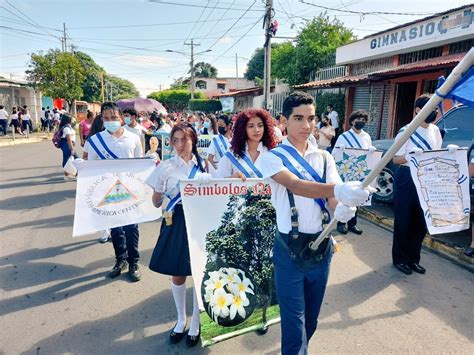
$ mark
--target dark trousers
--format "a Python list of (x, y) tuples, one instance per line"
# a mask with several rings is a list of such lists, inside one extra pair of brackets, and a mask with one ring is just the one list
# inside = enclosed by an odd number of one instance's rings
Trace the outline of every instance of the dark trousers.
[(7, 135), (7, 130), (8, 120), (4, 119), (3, 119), (1, 120), (0, 121), (0, 130), (2, 130), (4, 135)]
[(22, 131), (26, 131), (28, 126), (29, 129), (29, 132), (32, 133), (33, 133), (33, 126), (31, 120), (25, 120), (27, 121), (22, 121)]
[(408, 167), (400, 167), (395, 174), (394, 193), (394, 225), (392, 255), (393, 263), (402, 263), (406, 264), (419, 263), (422, 243), (424, 236), (426, 235), (427, 229), (422, 209), (420, 205), (418, 195)]
[[(347, 222), (348, 228), (349, 228), (353, 227), (357, 225), (357, 210), (356, 213), (354, 217)], [(341, 222), (337, 222), (338, 227), (340, 225), (345, 225), (346, 223)]]
[(113, 228), (111, 230), (111, 235), (116, 257), (116, 261), (126, 260), (132, 265), (138, 263), (139, 257), (138, 242), (139, 244), (139, 235), (138, 224), (134, 224), (125, 226)]
[(281, 326), (281, 346), (283, 355), (294, 354), (307, 354), (309, 341), (317, 328), (318, 318), (328, 279), (329, 273), (329, 268), (332, 255), (332, 249), (327, 253), (319, 264), (315, 268), (308, 272), (303, 272), (298, 269), (288, 254), (279, 243), (275, 242), (273, 253), (274, 275), (277, 294), (280, 308)]

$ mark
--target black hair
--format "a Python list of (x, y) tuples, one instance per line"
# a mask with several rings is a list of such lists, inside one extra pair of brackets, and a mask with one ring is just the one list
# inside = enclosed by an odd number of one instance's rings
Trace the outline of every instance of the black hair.
[(86, 139), (104, 130), (104, 123), (101, 115), (100, 114), (96, 116), (92, 122), (90, 130), (88, 135)]
[[(45, 110), (45, 107), (42, 107), (42, 110)], [(2, 107), (3, 109), (3, 106)]]
[(231, 122), (231, 121), (228, 115), (223, 114), (218, 117), (218, 120), (223, 120), (226, 126), (228, 126)]
[(119, 116), (123, 116), (123, 114), (122, 110), (116, 103), (112, 102), (104, 102), (101, 106), (101, 115), (103, 115), (104, 111), (108, 110), (112, 110), (117, 112), (121, 115)]
[(59, 129), (60, 129), (69, 124), (70, 125), (72, 121), (71, 116), (70, 116), (67, 114), (63, 114), (61, 118), (60, 125), (59, 124)]
[(302, 105), (315, 105), (316, 107), (313, 97), (308, 94), (304, 92), (299, 91), (295, 91), (286, 98), (283, 103), (282, 113), (288, 120), (291, 115), (293, 111), (293, 108), (298, 107)]
[(418, 108), (422, 109), (430, 99), (431, 97), (431, 95), (427, 93), (420, 95), (415, 101), (415, 109)]
[(47, 107), (48, 111), (50, 108), (48, 105)]
[(362, 110), (356, 110), (358, 111), (353, 111), (350, 115), (348, 119), (350, 125), (352, 125), (352, 122), (357, 119), (360, 118), (362, 118), (368, 121), (369, 117), (368, 113), (366, 111)]
[(136, 112), (135, 108), (131, 107), (127, 107), (123, 110), (123, 114), (130, 114), (132, 116), (137, 116), (137, 110)]
[(330, 107), (332, 110), (334, 106), (332, 105), (334, 104), (328, 104), (327, 107)]
[(2, 105), (0, 105), (0, 109), (4, 109), (4, 106)]

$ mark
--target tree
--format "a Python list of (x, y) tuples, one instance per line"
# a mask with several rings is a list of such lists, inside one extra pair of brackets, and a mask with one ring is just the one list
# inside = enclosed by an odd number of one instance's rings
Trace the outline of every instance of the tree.
[[(170, 89), (162, 91), (150, 93), (147, 97), (158, 101), (167, 107), (171, 111), (181, 111), (187, 108), (189, 102), (191, 98), (191, 94), (189, 90), (185, 89)], [(195, 97), (199, 99), (204, 99), (204, 94), (200, 92), (196, 92)]]
[(106, 74), (104, 80), (107, 84), (108, 87), (106, 91), (109, 93), (111, 92), (113, 100), (116, 101), (122, 99), (134, 98), (139, 96), (139, 93), (132, 82), (110, 74)]
[[(293, 73), (294, 69), (293, 57), (294, 55), (295, 49), (291, 42), (284, 42), (282, 43), (276, 43), (272, 44), (272, 66), (271, 75), (272, 79), (286, 79)], [(254, 53), (247, 66), (247, 70), (244, 76), (249, 80), (254, 80), (258, 82), (263, 79), (264, 73), (264, 48), (258, 48)]]
[(102, 101), (102, 78), (105, 74), (105, 70), (101, 67), (87, 54), (83, 52), (77, 51), (75, 54), (81, 63), (84, 68), (86, 75), (84, 82), (82, 86), (83, 92), (82, 100), (89, 102)]
[(257, 48), (250, 59), (247, 65), (247, 69), (245, 73), (244, 72), (244, 77), (249, 80), (255, 80), (256, 77), (261, 78), (263, 78), (264, 68), (264, 52), (263, 48)]
[(51, 49), (45, 54), (32, 54), (30, 59), (29, 68), (26, 72), (28, 82), (36, 88), (40, 89), (46, 96), (57, 97), (65, 99), (69, 105), (69, 107), (73, 107), (74, 100), (81, 98), (83, 94), (82, 84), (85, 78), (85, 72), (80, 60), (70, 53), (60, 51), (56, 49)]
[(189, 109), (192, 111), (199, 111), (206, 112), (210, 113), (222, 110), (222, 106), (220, 101), (218, 100), (206, 99), (196, 99), (196, 98), (189, 101)]
[(205, 62), (199, 62), (195, 64), (194, 69), (195, 73), (195, 77), (213, 78), (217, 77), (217, 73), (218, 73), (216, 68), (210, 64)]

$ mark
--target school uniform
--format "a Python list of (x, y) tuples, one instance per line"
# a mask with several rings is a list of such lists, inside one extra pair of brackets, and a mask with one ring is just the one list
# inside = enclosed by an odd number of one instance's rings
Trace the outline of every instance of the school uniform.
[[(82, 150), (88, 154), (88, 160), (113, 159), (142, 158), (143, 154), (139, 137), (133, 133), (123, 129), (123, 133), (120, 137), (116, 137), (106, 130), (100, 132), (88, 138)], [(127, 260), (130, 265), (137, 265), (139, 258), (139, 251), (138, 247), (139, 237), (139, 232), (137, 223), (125, 226), (110, 229), (117, 262)]]
[[(352, 127), (351, 129), (343, 133), (338, 137), (334, 146), (335, 147), (356, 148), (367, 149), (372, 146), (372, 141), (370, 135), (362, 129), (358, 134)], [(349, 229), (354, 228), (357, 224), (357, 211), (353, 218), (348, 221), (347, 224)], [(339, 227), (343, 226), (347, 223), (336, 222)]]
[(162, 223), (158, 240), (153, 252), (149, 266), (152, 271), (163, 274), (174, 276), (191, 276), (191, 268), (186, 224), (181, 199), (179, 184), (181, 180), (194, 178), (202, 173), (194, 156), (189, 162), (185, 162), (180, 156), (177, 155), (169, 159), (162, 161), (158, 166), (153, 174), (155, 181), (152, 182), (155, 192), (164, 194), (170, 200), (164, 213), (172, 213), (172, 223), (168, 224), (165, 218)]
[(5, 136), (6, 135), (7, 135), (8, 114), (8, 112), (4, 109), (0, 109), (0, 130), (2, 130)]
[(63, 153), (63, 156), (62, 167), (64, 167), (69, 159), (70, 159), (72, 153), (75, 159), (79, 158), (75, 151), (71, 151), (71, 150), (67, 141), (67, 136), (70, 136), (73, 146), (75, 145), (76, 137), (75, 131), (69, 124), (65, 126), (64, 126), (62, 130), (61, 142), (60, 147)]
[(226, 152), (219, 162), (218, 168), (215, 177), (220, 178), (227, 178), (233, 176), (236, 172), (240, 172), (244, 174), (247, 178), (260, 178), (263, 176), (256, 166), (262, 158), (264, 154), (268, 152), (268, 150), (261, 141), (257, 148), (259, 154), (255, 162), (253, 162), (248, 151), (248, 144), (246, 144), (245, 154), (243, 158), (234, 154), (230, 150)]
[[(416, 188), (412, 179), (408, 161), (399, 167), (395, 174), (394, 189), (394, 226), (393, 235), (392, 258), (394, 264), (418, 264), (420, 260), (420, 255), (423, 238), (426, 234), (427, 230), (422, 208), (421, 208)], [(405, 156), (416, 148), (427, 150), (433, 150), (440, 149), (442, 144), (442, 139), (438, 126), (431, 124), (426, 128), (418, 127), (414, 133), (401, 148), (397, 151), (396, 156)], [(400, 138), (400, 133), (404, 131), (404, 126), (397, 135), (396, 140)]]
[(208, 148), (208, 155), (213, 155), (213, 162), (217, 164), (220, 160), (229, 149), (230, 147), (230, 142), (227, 137), (221, 134), (216, 135), (212, 136), (211, 142)]
[[(294, 202), (290, 201), (290, 193), (286, 188), (270, 178), (279, 172), (288, 170), (301, 179), (313, 181), (311, 177), (315, 174), (308, 171), (295, 157), (305, 162), (318, 176), (322, 182), (337, 183), (341, 182), (334, 160), (328, 152), (320, 150), (314, 144), (309, 144), (303, 157), (289, 141), (285, 140), (280, 146), (263, 155), (257, 166), (268, 181), (272, 191), (271, 200), (276, 212), (277, 226), (278, 230), (273, 250), (274, 275), (280, 310), (282, 333), (282, 354), (306, 354), (308, 350), (308, 342), (316, 330), (317, 322), (327, 283), (330, 263), (333, 251), (332, 238), (326, 238), (318, 249), (318, 257), (314, 264), (302, 267), (289, 249), (290, 241), (294, 232), (292, 225), (292, 218), (297, 219), (299, 238), (305, 236), (312, 236), (322, 231), (323, 212), (326, 208), (324, 201), (320, 199), (316, 200), (292, 194)], [(299, 214), (292, 217), (291, 209), (292, 203)]]

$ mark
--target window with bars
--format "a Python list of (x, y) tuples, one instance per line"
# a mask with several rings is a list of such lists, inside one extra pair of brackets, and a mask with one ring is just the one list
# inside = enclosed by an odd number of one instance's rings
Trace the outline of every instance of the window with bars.
[(449, 54), (454, 54), (468, 52), (474, 45), (474, 39), (470, 39), (468, 40), (462, 41), (450, 44), (449, 45)]
[(436, 47), (418, 51), (401, 54), (399, 56), (399, 65), (402, 65), (421, 61), (442, 56), (443, 51), (443, 47), (441, 45), (440, 47)]
[(433, 94), (435, 91), (437, 86), (438, 80), (424, 80), (423, 83), (423, 88), (422, 93), (428, 93)]
[(350, 70), (349, 68), (350, 75), (360, 75), (386, 69), (393, 67), (393, 57), (388, 57), (384, 58), (376, 59), (350, 65)]

